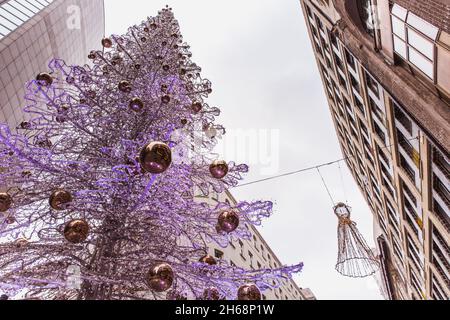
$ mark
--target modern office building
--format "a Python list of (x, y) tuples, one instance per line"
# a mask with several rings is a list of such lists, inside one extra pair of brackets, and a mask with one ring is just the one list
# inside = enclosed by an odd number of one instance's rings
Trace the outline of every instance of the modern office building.
[(105, 29), (104, 8), (103, 0), (0, 0), (0, 122), (6, 122), (13, 128), (23, 121), (25, 116), (21, 111), (24, 105), (25, 83), (34, 78), (41, 72), (48, 71), (47, 65), (51, 59), (56, 58), (64, 59), (68, 64), (84, 65), (88, 61), (87, 56), (90, 51), (101, 47), (100, 41), (104, 36)]
[(444, 300), (450, 298), (450, 197), (449, 188), (450, 168), (449, 163), (450, 135), (450, 3), (445, 0), (413, 1), (397, 0), (300, 0), (338, 137), (346, 161), (374, 216), (375, 237), (382, 266), (383, 290), (389, 299), (429, 299)]
[[(245, 225), (252, 235), (251, 240), (239, 240), (236, 242), (230, 242), (229, 246), (225, 249), (215, 245), (210, 246), (208, 254), (218, 259), (222, 259), (229, 262), (232, 265), (248, 270), (256, 270), (272, 268), (272, 269), (281, 267), (282, 264), (270, 247), (263, 238), (256, 228), (252, 225)], [(313, 293), (310, 289), (299, 288), (294, 279), (290, 279), (283, 282), (283, 284), (280, 288), (271, 290), (264, 292), (262, 298), (265, 300), (314, 300), (316, 299)], [(237, 203), (233, 196), (228, 192), (221, 194), (213, 194), (208, 200), (211, 204), (216, 205), (218, 201), (231, 203), (233, 205)]]

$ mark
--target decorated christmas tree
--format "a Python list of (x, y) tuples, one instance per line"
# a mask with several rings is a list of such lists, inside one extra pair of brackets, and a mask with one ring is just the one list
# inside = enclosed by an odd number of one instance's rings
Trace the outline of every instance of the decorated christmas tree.
[(221, 111), (207, 104), (205, 100), (211, 92), (211, 83), (200, 75), (200, 68), (192, 61), (189, 46), (184, 43), (171, 9), (165, 7), (157, 16), (129, 29), (125, 35), (102, 39), (103, 50), (90, 52), (91, 64), (84, 66), (70, 66), (60, 60), (50, 61), (49, 68), (27, 84), (27, 104), (24, 108), (25, 120), (16, 129), (0, 124), (0, 292), (4, 298), (47, 299), (228, 299), (257, 300), (263, 291), (280, 286), (282, 281), (301, 271), (302, 264), (274, 269), (247, 271), (207, 255), (208, 245), (214, 242), (225, 248), (232, 241), (251, 237), (245, 224), (260, 225), (272, 212), (272, 202), (241, 202), (234, 206), (225, 202), (212, 206), (200, 199), (207, 198), (210, 192), (221, 193), (237, 185), (249, 167), (215, 159), (212, 155), (214, 146), (226, 130), (214, 121)]

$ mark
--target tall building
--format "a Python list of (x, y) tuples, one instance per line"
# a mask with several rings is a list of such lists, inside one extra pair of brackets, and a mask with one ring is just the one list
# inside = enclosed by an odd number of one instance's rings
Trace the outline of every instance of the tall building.
[(64, 59), (68, 64), (84, 65), (87, 61), (87, 56), (90, 50), (99, 49), (105, 31), (104, 8), (103, 0), (0, 0), (0, 122), (7, 122), (13, 129), (25, 119), (21, 108), (25, 106), (25, 83), (34, 78), (38, 73), (48, 71), (47, 65), (51, 59), (56, 58)]
[[(252, 236), (251, 240), (239, 240), (235, 242), (231, 242), (227, 248), (222, 248), (214, 244), (210, 245), (208, 254), (218, 259), (222, 259), (228, 262), (232, 265), (248, 270), (272, 269), (281, 267), (282, 263), (258, 231), (253, 225), (245, 224)], [(272, 289), (264, 292), (262, 296), (263, 300), (314, 300), (316, 299), (313, 293), (310, 289), (304, 289), (299, 287), (293, 279), (289, 279), (282, 282), (282, 286), (276, 289)], [(222, 194), (213, 194), (207, 201), (213, 205), (217, 205), (218, 202), (226, 202), (234, 205), (238, 203), (228, 191)]]
[(375, 227), (375, 236), (382, 265), (383, 292), (391, 299), (450, 299), (450, 195), (449, 191), (450, 105), (450, 3), (445, 0), (411, 1), (399, 0), (300, 0), (340, 144), (348, 165), (373, 214)]

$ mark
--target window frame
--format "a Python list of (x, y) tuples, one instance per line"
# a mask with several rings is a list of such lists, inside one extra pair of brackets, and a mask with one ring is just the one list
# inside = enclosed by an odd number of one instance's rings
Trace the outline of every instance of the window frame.
[[(437, 43), (441, 30), (435, 26), (422, 19), (410, 11), (396, 4), (390, 10), (391, 36), (393, 43), (393, 48), (394, 54), (407, 63), (411, 67), (425, 77), (433, 82), (433, 84), (437, 85), (437, 54), (438, 48)], [(435, 39), (432, 38), (430, 32), (426, 33), (416, 28), (417, 26), (410, 24), (411, 18), (422, 20), (425, 23), (437, 29)], [(426, 41), (432, 45), (432, 53), (428, 53), (415, 46), (414, 44), (410, 43), (410, 31), (422, 41)], [(403, 24), (404, 30), (402, 33), (404, 34), (404, 40), (398, 33), (394, 32), (394, 20)], [(431, 70), (428, 70), (419, 63), (420, 60), (425, 63), (431, 64)], [(400, 16), (395, 11), (400, 8), (404, 12), (404, 16)], [(402, 45), (405, 47), (405, 52), (398, 47)], [(415, 58), (411, 59), (412, 54)], [(432, 59), (429, 58), (431, 54)]]

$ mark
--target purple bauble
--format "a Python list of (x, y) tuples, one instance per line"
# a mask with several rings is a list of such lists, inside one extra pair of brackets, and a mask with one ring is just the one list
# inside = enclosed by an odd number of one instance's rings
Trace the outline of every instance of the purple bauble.
[(89, 226), (88, 224), (85, 220), (77, 219), (69, 222), (66, 226), (64, 230), (64, 236), (68, 242), (72, 243), (73, 244), (78, 244), (83, 242), (87, 239), (89, 232)]
[(153, 291), (158, 292), (162, 292), (166, 291), (171, 288), (174, 278), (174, 273), (172, 268), (169, 264), (161, 263), (163, 264), (158, 264), (152, 267), (149, 271), (147, 277), (147, 281), (149, 286)]
[(136, 97), (132, 99), (129, 104), (129, 108), (134, 111), (137, 112), (141, 111), (144, 107), (144, 103), (140, 98)]
[(12, 197), (7, 193), (0, 193), (0, 212), (5, 212), (9, 210), (12, 204)]
[(218, 289), (216, 288), (208, 288), (204, 290), (203, 295), (203, 300), (220, 300), (220, 293)]
[(247, 284), (242, 286), (241, 286), (238, 291), (238, 300), (245, 301), (254, 301), (261, 300), (261, 293), (259, 289), (256, 285), (252, 284)]
[(210, 256), (211, 255), (207, 255), (203, 257), (199, 260), (199, 262), (210, 265), (213, 266), (211, 265), (216, 265), (217, 263), (217, 262), (214, 257)]
[(46, 73), (41, 73), (37, 75), (36, 79), (39, 83), (41, 85), (46, 86), (50, 86), (53, 82), (53, 78), (50, 74)]
[(233, 211), (223, 211), (219, 216), (218, 221), (218, 225), (221, 231), (223, 231), (227, 233), (230, 233), (234, 231), (238, 228), (240, 222), (239, 217), (237, 213)]
[(160, 174), (164, 172), (168, 169), (171, 164), (172, 160), (171, 150), (168, 145), (161, 142), (152, 142), (143, 148), (140, 154), (139, 161), (143, 170), (150, 173), (155, 174)]
[(217, 179), (221, 179), (225, 177), (228, 173), (229, 169), (228, 165), (225, 161), (221, 161), (217, 160), (211, 164), (209, 169), (212, 176)]
[(62, 189), (59, 189), (54, 191), (51, 195), (49, 199), (49, 203), (51, 207), (55, 210), (60, 211), (67, 209), (67, 206), (71, 203), (73, 199), (71, 193), (67, 191)]

